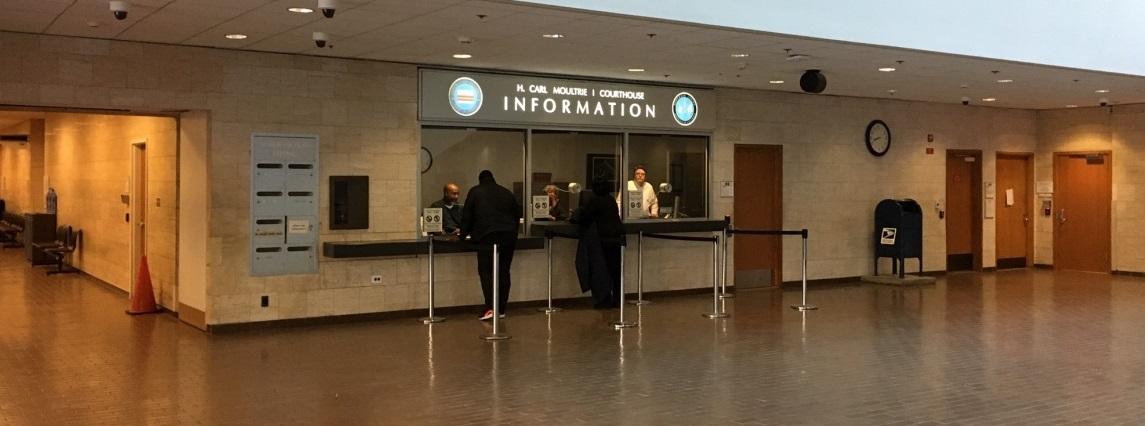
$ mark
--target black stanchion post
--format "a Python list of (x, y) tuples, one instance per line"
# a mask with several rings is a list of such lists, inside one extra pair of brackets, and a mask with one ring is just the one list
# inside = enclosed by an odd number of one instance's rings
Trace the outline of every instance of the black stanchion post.
[(719, 249), (720, 247), (719, 238), (713, 238), (713, 263), (712, 267), (713, 291), (713, 311), (709, 314), (703, 314), (704, 317), (712, 319), (726, 318), (729, 316), (726, 312), (722, 312), (720, 308), (720, 300), (719, 275), (718, 266), (720, 262), (719, 257)]
[(493, 266), (493, 284), (493, 301), (492, 332), (481, 337), (485, 340), (492, 341), (503, 340), (511, 338), (510, 335), (500, 332), (499, 327), (499, 319), (501, 310), (499, 294), (499, 248), (498, 244), (493, 244), (493, 254), (492, 258)]
[(807, 264), (808, 232), (806, 228), (801, 231), (802, 243), (802, 301), (800, 305), (792, 305), (791, 308), (801, 311), (816, 310), (817, 306), (807, 304)]
[(618, 306), (619, 306), (619, 320), (613, 323), (614, 328), (618, 330), (625, 328), (633, 327), (638, 325), (638, 323), (626, 321), (625, 316), (625, 257), (626, 245), (621, 235), (620, 256), (620, 286)]
[(435, 269), (434, 239), (431, 234), (428, 239), (428, 313), (426, 317), (419, 319), (425, 324), (430, 324), (442, 322), (447, 318), (435, 316)]
[(548, 314), (561, 311), (561, 309), (553, 307), (552, 277), (553, 279), (552, 267), (553, 238), (551, 234), (546, 233), (545, 238), (547, 261), (547, 307), (543, 308), (538, 308), (538, 311)]

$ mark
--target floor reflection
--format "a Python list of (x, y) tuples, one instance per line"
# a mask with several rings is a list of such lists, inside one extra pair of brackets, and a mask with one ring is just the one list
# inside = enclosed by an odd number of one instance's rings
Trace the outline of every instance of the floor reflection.
[(462, 315), (432, 326), (409, 319), (206, 335), (165, 315), (132, 317), (123, 314), (126, 297), (80, 276), (48, 276), (25, 265), (16, 251), (0, 251), (0, 402), (0, 423), (227, 424), (415, 424), (520, 423), (881, 424), (1136, 423), (1145, 413), (1139, 398), (1145, 378), (1145, 332), (1145, 278), (1037, 270), (949, 274), (933, 285), (903, 288), (860, 284), (813, 287), (807, 300), (821, 309), (802, 313), (787, 307), (800, 301), (799, 291), (745, 290), (720, 303), (732, 317), (713, 321), (699, 316), (713, 309), (711, 294), (657, 297), (655, 305), (627, 306), (625, 315), (640, 326), (615, 331), (618, 312), (574, 307), (548, 315), (529, 308), (511, 309), (501, 326), (513, 339), (492, 343), (477, 338), (491, 326)]

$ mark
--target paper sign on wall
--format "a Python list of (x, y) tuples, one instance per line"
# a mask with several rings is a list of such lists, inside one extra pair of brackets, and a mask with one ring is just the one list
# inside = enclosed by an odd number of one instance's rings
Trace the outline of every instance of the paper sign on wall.
[(648, 215), (644, 212), (643, 203), (643, 195), (642, 191), (628, 191), (628, 217), (633, 218), (644, 218)]
[(994, 218), (995, 214), (996, 206), (996, 199), (986, 199), (984, 207), (984, 218), (991, 219), (989, 218)]
[(532, 212), (534, 218), (546, 218), (550, 217), (549, 197), (546, 195), (537, 195), (532, 197)]
[(720, 187), (720, 196), (726, 198), (734, 197), (734, 181), (722, 181)]
[(1048, 195), (1053, 193), (1053, 181), (1038, 181), (1036, 184), (1036, 192), (1039, 194), (1044, 194)]
[(429, 233), (439, 233), (443, 232), (442, 213), (442, 208), (425, 208), (423, 211), (423, 215), (422, 219), (424, 232)]
[(305, 234), (309, 232), (310, 228), (310, 220), (288, 220), (288, 232), (291, 234)]

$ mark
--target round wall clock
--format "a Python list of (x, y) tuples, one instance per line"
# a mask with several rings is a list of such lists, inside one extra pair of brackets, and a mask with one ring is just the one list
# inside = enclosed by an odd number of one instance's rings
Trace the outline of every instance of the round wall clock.
[(889, 128), (886, 123), (881, 120), (873, 120), (868, 125), (866, 129), (865, 138), (866, 147), (871, 154), (878, 157), (886, 154), (891, 144), (891, 134)]

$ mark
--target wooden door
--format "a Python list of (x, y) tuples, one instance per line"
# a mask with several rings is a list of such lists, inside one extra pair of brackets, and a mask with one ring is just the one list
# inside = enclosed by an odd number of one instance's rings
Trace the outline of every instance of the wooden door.
[(950, 150), (947, 155), (946, 182), (946, 206), (945, 213), (946, 225), (947, 271), (980, 269), (981, 265), (981, 214), (982, 210), (980, 202), (981, 184), (981, 151), (958, 151)]
[(996, 189), (996, 256), (998, 268), (1023, 268), (1032, 264), (1033, 239), (1032, 218), (1032, 154), (1005, 154), (1000, 153), (997, 158), (996, 169), (997, 180)]
[(1100, 272), (1111, 272), (1111, 223), (1112, 169), (1111, 152), (1093, 153), (1057, 153), (1054, 159), (1054, 235), (1053, 240), (1055, 269)]
[[(739, 145), (735, 147), (734, 170), (735, 194), (733, 212), (733, 222), (736, 228), (753, 229), (782, 229), (782, 145)], [(768, 285), (777, 286), (782, 285), (782, 244), (780, 236), (743, 236), (734, 237), (734, 280), (737, 288)]]

